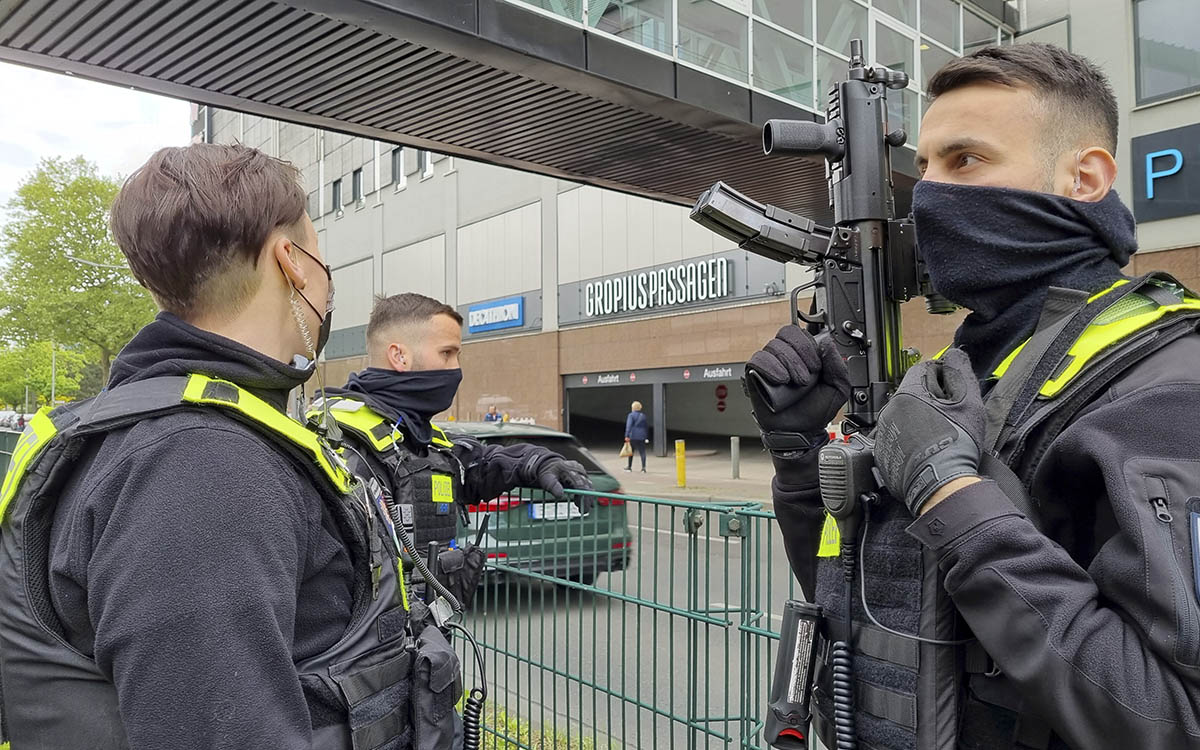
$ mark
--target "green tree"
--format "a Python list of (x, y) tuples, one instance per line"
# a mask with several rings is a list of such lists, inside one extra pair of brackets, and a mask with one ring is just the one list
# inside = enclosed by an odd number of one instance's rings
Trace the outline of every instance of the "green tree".
[(45, 159), (20, 185), (8, 206), (9, 220), (0, 236), (0, 339), (21, 345), (53, 341), (67, 350), (85, 354), (98, 363), (106, 381), (113, 356), (154, 316), (155, 307), (148, 293), (134, 280), (108, 230), (108, 213), (119, 186), (116, 180), (99, 175), (95, 165), (79, 157), (71, 160)]
[(49, 404), (52, 392), (51, 386), (52, 374), (55, 385), (53, 393), (58, 400), (71, 399), (80, 395), (80, 385), (88, 365), (87, 357), (83, 353), (44, 342), (36, 342), (27, 346), (11, 347), (0, 351), (0, 401), (16, 408), (23, 408), (25, 401), (27, 387), (30, 406)]

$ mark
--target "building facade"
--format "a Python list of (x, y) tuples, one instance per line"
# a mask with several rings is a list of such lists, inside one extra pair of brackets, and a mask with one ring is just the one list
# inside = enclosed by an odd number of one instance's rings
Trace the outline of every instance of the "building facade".
[[(737, 379), (744, 361), (788, 319), (787, 291), (805, 279), (803, 271), (750, 255), (690, 221), (685, 207), (547, 177), (223, 110), (198, 107), (193, 129), (198, 140), (247, 143), (295, 163), (303, 171), (312, 216), (338, 292), (333, 332), (321, 366), (326, 382), (337, 383), (365, 364), (365, 327), (374, 296), (414, 291), (444, 300), (464, 314), (464, 383), (448, 417), (477, 420), (489, 407), (572, 431), (613, 431), (635, 398), (646, 404), (660, 454), (675, 434), (757, 435)], [(845, 69), (848, 39), (863, 37), (874, 61), (911, 72), (910, 87), (892, 99), (892, 119), (904, 124), (915, 144), (927, 76), (948, 60), (984, 44), (1031, 40), (1053, 41), (1095, 59), (1109, 73), (1122, 108), (1118, 190), (1137, 212), (1142, 249), (1130, 270), (1164, 268), (1193, 286), (1200, 285), (1200, 137), (1200, 79), (1196, 36), (1168, 19), (1186, 17), (1198, 28), (1200, 11), (1192, 0), (1054, 0), (1038, 3), (925, 0), (737, 0), (609, 2), (513, 1), (566, 24), (578, 24), (817, 113), (823, 109), (818, 95)], [(934, 352), (949, 340), (960, 316), (931, 317), (915, 302), (905, 316), (906, 343)]]

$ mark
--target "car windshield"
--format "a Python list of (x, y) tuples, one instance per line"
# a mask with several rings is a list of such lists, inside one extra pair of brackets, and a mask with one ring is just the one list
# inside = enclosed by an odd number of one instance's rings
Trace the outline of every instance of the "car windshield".
[(567, 459), (579, 462), (589, 473), (604, 473), (603, 469), (587, 449), (572, 438), (535, 436), (521, 437), (512, 436), (499, 438), (488, 439), (488, 442), (505, 446), (526, 443), (546, 448), (555, 452)]

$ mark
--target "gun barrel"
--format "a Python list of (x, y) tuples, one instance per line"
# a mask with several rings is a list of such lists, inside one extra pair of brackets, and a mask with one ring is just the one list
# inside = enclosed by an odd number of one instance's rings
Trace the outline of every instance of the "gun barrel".
[(766, 122), (763, 129), (763, 146), (765, 154), (804, 155), (820, 154), (834, 162), (844, 155), (845, 145), (835, 126), (800, 120), (773, 119)]

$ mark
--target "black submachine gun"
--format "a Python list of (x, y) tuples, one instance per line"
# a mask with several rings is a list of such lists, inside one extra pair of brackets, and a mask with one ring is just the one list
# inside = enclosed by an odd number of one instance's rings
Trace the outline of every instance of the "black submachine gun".
[[(888, 128), (887, 90), (907, 87), (907, 73), (865, 65), (862, 40), (851, 40), (848, 79), (831, 87), (826, 123), (770, 119), (762, 129), (765, 154), (824, 156), (835, 223), (830, 228), (782, 209), (757, 202), (718, 182), (702, 195), (691, 212), (691, 218), (748, 251), (782, 262), (796, 262), (813, 270), (814, 280), (791, 291), (791, 321), (831, 336), (846, 364), (852, 387), (842, 429), (849, 439), (823, 447), (819, 459), (822, 501), (840, 529), (841, 559), (847, 585), (846, 607), (850, 603), (861, 501), (876, 491), (869, 434), (887, 400), (908, 367), (919, 359), (917, 351), (901, 347), (900, 304), (923, 294), (929, 313), (950, 313), (955, 306), (933, 292), (917, 252), (912, 218), (896, 218), (889, 148), (906, 144), (905, 130)], [(809, 696), (814, 661), (813, 634), (821, 608), (801, 602), (788, 602), (784, 609), (781, 640), (765, 727), (765, 740), (778, 748), (808, 748)], [(849, 638), (833, 643), (834, 699), (838, 750), (856, 747)], [(747, 386), (761, 389), (765, 402), (783, 408), (785, 398), (760, 379), (751, 378)], [(798, 308), (800, 294), (812, 289), (813, 306), (808, 313)]]

